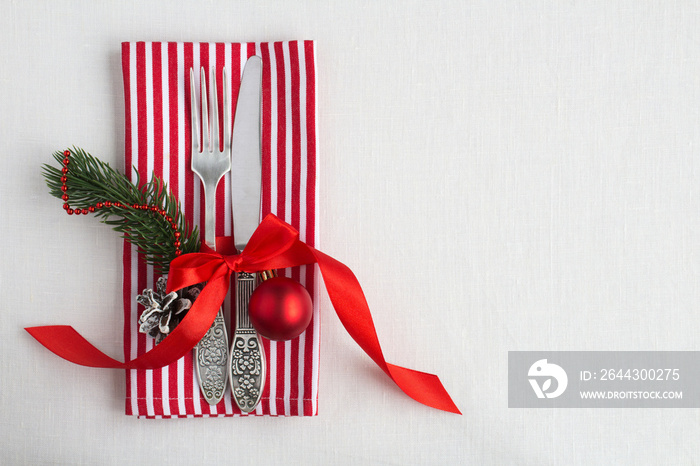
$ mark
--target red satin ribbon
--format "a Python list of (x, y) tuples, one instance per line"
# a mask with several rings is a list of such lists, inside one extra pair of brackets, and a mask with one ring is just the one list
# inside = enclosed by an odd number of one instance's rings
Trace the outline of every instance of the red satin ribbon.
[(210, 327), (227, 293), (232, 272), (253, 272), (318, 263), (328, 294), (340, 321), (351, 336), (370, 357), (408, 396), (425, 405), (445, 411), (461, 414), (437, 376), (387, 363), (384, 358), (365, 296), (353, 272), (345, 265), (299, 240), (299, 234), (293, 227), (270, 214), (264, 218), (241, 254), (237, 254), (230, 237), (217, 238), (217, 252), (202, 245), (202, 252), (182, 255), (171, 262), (168, 283), (168, 292), (206, 281), (206, 285), (185, 317), (169, 336), (151, 350), (130, 361), (120, 362), (106, 355), (91, 344), (70, 326), (46, 326), (25, 328), (31, 335), (48, 349), (66, 360), (85, 366), (105, 368), (138, 369), (155, 369), (171, 364), (193, 349)]

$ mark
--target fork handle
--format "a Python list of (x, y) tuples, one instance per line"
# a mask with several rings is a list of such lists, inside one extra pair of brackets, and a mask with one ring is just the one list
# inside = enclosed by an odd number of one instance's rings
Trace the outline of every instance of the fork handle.
[[(219, 403), (223, 397), (227, 380), (228, 348), (228, 337), (222, 308), (220, 308), (212, 325), (205, 335), (198, 343), (195, 348), (195, 357), (198, 379), (201, 391), (208, 404), (215, 405)], [(215, 194), (219, 179), (215, 185), (204, 183), (205, 204), (204, 241), (210, 248), (215, 249), (215, 227), (216, 223), (215, 212)]]
[(205, 205), (204, 240), (205, 244), (209, 247), (215, 250), (215, 224), (216, 226), (215, 210), (216, 188), (218, 184), (218, 179), (216, 184), (204, 184)]
[(228, 351), (228, 341), (226, 327), (222, 309), (219, 309), (213, 324), (204, 336), (195, 347), (195, 357), (198, 380), (202, 394), (209, 405), (217, 405), (223, 397), (226, 386), (226, 382)]

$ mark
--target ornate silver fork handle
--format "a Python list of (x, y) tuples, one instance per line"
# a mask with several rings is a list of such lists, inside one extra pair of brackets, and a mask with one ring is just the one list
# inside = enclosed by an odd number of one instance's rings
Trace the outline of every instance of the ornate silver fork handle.
[(237, 274), (236, 283), (236, 324), (230, 354), (230, 377), (232, 385), (232, 390), (235, 401), (242, 412), (247, 413), (253, 411), (261, 398), (266, 376), (266, 361), (261, 338), (251, 324), (248, 313), (248, 306), (250, 298), (256, 286), (256, 274), (242, 272)]
[(208, 403), (214, 405), (218, 403), (223, 397), (226, 385), (226, 367), (228, 351), (228, 340), (225, 323), (221, 308), (217, 313), (214, 323), (200, 341), (195, 348), (195, 354), (198, 378), (201, 390)]

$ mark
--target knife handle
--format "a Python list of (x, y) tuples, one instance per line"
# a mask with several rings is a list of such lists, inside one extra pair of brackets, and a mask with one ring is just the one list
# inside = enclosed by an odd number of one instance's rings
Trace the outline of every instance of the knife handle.
[(197, 370), (197, 375), (201, 391), (206, 401), (211, 405), (217, 405), (222, 398), (226, 387), (227, 376), (228, 340), (222, 309), (219, 309), (212, 325), (205, 335), (198, 343), (195, 348), (195, 358)]
[(255, 409), (261, 397), (265, 382), (266, 374), (266, 360), (261, 338), (254, 328), (249, 319), (248, 308), (250, 298), (256, 286), (256, 274), (241, 272), (236, 275), (236, 324), (230, 352), (229, 372), (234, 400), (242, 412), (249, 413)]

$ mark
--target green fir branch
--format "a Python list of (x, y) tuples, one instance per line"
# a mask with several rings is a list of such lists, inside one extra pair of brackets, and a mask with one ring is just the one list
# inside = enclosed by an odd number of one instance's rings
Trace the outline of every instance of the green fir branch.
[[(176, 257), (174, 242), (176, 241), (175, 231), (180, 233), (180, 249), (183, 254), (199, 251), (199, 233), (197, 227), (191, 228), (180, 209), (179, 201), (168, 189), (167, 184), (153, 174), (148, 182), (143, 183), (137, 173), (137, 179), (135, 184), (108, 164), (99, 160), (81, 149), (73, 147), (70, 152), (66, 184), (68, 199), (71, 208), (86, 209), (104, 201), (118, 202), (126, 206), (132, 206), (133, 204), (155, 206), (166, 211), (176, 224), (177, 229), (173, 230), (169, 222), (156, 212), (135, 209), (131, 207), (104, 207), (95, 210), (94, 214), (104, 223), (110, 226), (126, 240), (137, 247), (147, 263), (152, 265), (160, 273), (167, 273), (170, 261)], [(51, 195), (59, 199), (63, 196), (62, 185), (63, 151), (53, 153), (54, 158), (59, 164), (59, 168), (46, 164), (41, 168)]]

